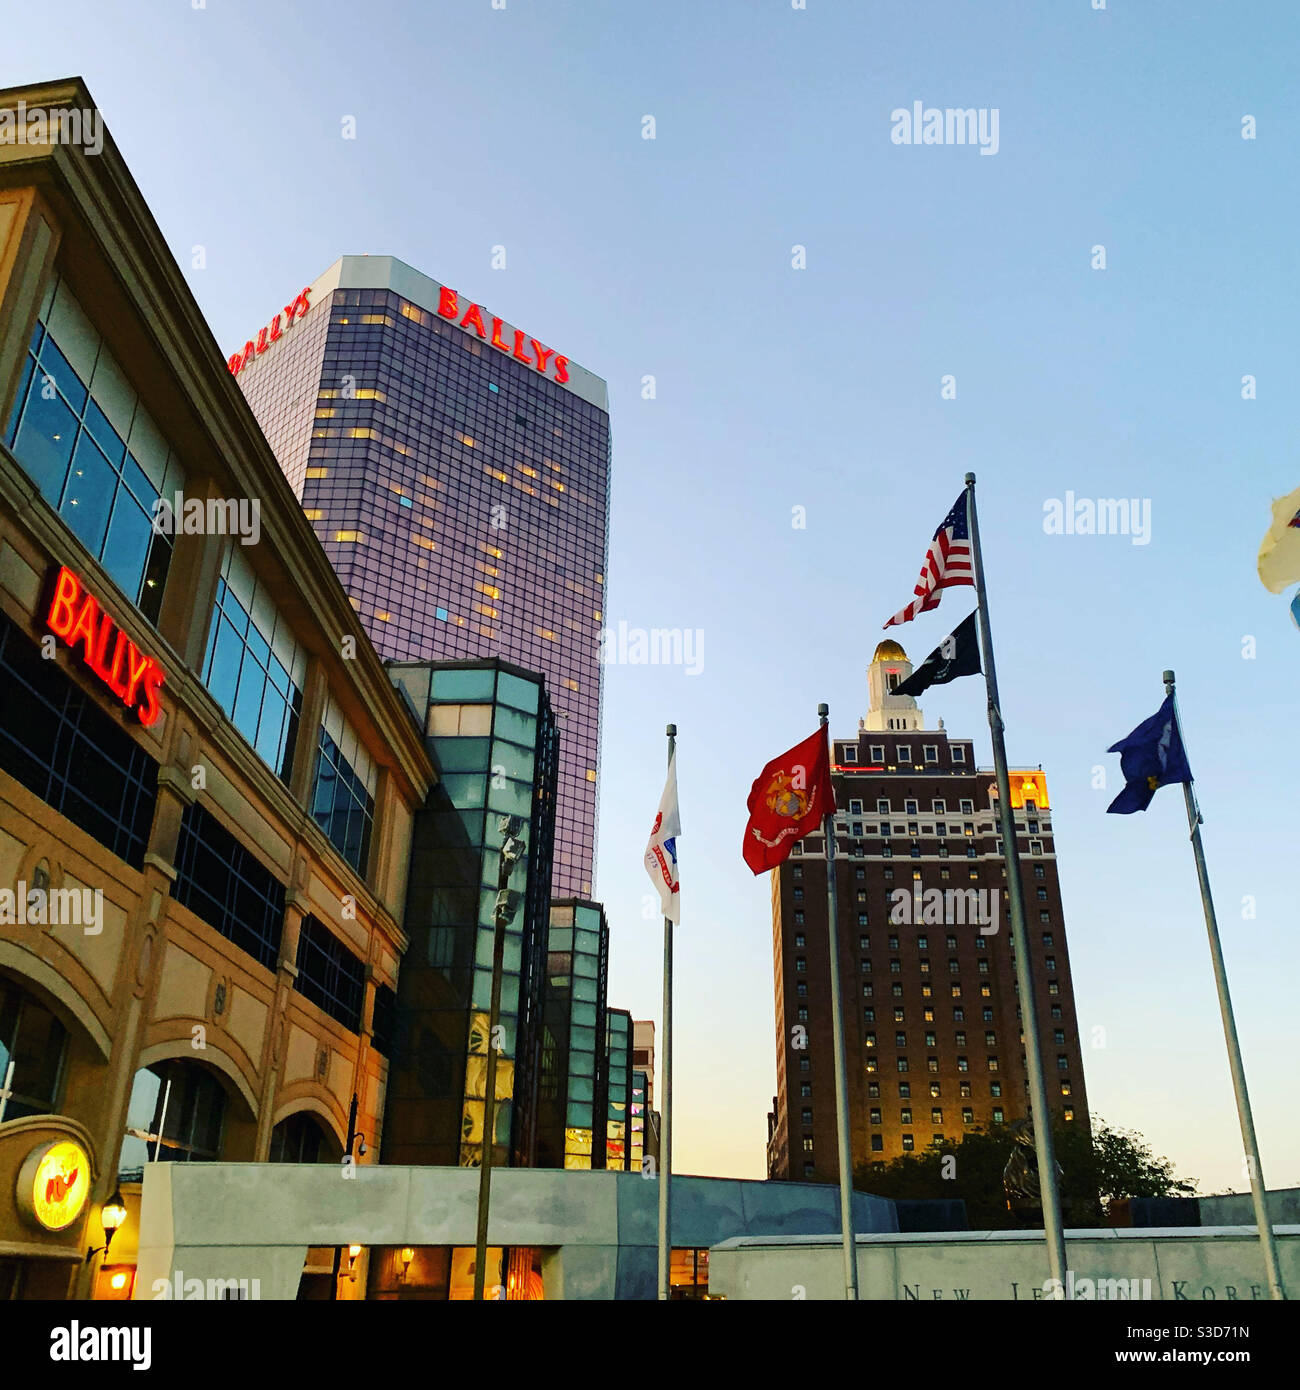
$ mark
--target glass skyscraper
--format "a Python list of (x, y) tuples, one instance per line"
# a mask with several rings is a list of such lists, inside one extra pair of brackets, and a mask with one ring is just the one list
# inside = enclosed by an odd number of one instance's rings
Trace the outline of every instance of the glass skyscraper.
[(561, 734), (553, 886), (557, 897), (588, 898), (592, 893), (601, 699), (599, 634), (604, 622), (610, 437), (606, 384), (552, 347), (392, 257), (344, 256), (252, 336), (229, 362), (378, 652), (386, 659), (417, 661), (495, 656), (544, 675)]
[(391, 678), (407, 693), (426, 731), (426, 746), (440, 778), (414, 819), (405, 924), (410, 941), (398, 978), (383, 1150), (386, 1163), (480, 1165), (483, 1151), (494, 928), (499, 914), (505, 930), (496, 1093), (494, 1163), (530, 1166), (534, 1156), (553, 831), (557, 734), (545, 690), (536, 676), (497, 660), (441, 664), (419, 663), (389, 666)]
[(596, 902), (568, 901), (551, 903), (548, 948), (543, 997), (537, 1143), (537, 1166), (575, 1169), (606, 1167), (606, 1116), (608, 1104), (607, 990), (609, 933), (603, 906)]

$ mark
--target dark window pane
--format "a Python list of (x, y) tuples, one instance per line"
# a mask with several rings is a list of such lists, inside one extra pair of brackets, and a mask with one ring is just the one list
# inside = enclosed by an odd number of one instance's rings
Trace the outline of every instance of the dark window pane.
[(100, 709), (54, 662), (41, 659), (38, 648), (0, 614), (0, 685), (8, 692), (0, 707), (0, 767), (132, 866), (141, 867), (156, 798), (157, 765), (115, 719)]

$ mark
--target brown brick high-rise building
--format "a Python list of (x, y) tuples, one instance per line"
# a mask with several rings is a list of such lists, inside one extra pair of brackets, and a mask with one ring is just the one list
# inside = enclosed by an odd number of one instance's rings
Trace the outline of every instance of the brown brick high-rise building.
[[(832, 739), (837, 838), (838, 934), (854, 1168), (959, 1139), (963, 1133), (1010, 1123), (1030, 1112), (1001, 841), (996, 825), (996, 783), (993, 771), (976, 767), (972, 741), (926, 729), (915, 700), (892, 692), (913, 670), (901, 646), (888, 640), (878, 646), (868, 672), (869, 710), (854, 739)], [(770, 1178), (836, 1181), (838, 1176), (829, 983), (825, 842), (821, 833), (807, 838), (772, 876), (778, 1093), (769, 1123), (768, 1165)], [(1088, 1111), (1045, 776), (1040, 768), (1010, 771), (1026, 906), (1027, 928), (1049, 1102), (1066, 1121), (1087, 1125)]]

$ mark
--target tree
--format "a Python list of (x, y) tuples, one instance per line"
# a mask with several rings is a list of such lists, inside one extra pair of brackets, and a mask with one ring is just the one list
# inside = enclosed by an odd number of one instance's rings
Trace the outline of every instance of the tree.
[[(1003, 1229), (1023, 1226), (1026, 1216), (1009, 1210), (1001, 1176), (1013, 1145), (1008, 1129), (996, 1126), (992, 1131), (969, 1130), (958, 1142), (899, 1157), (879, 1167), (861, 1166), (854, 1173), (856, 1189), (892, 1199), (958, 1199), (964, 1200), (970, 1229)], [(1110, 1201), (1128, 1197), (1188, 1196), (1195, 1193), (1196, 1182), (1175, 1178), (1172, 1161), (1155, 1156), (1139, 1133), (1111, 1128), (1094, 1115), (1091, 1132), (1074, 1122), (1058, 1122), (1054, 1129), (1063, 1217), (1069, 1226), (1102, 1226)]]

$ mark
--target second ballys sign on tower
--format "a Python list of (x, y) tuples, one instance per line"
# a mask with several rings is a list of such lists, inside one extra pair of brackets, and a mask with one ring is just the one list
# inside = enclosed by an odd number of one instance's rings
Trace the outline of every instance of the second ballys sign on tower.
[[(488, 314), (484, 307), (462, 298), (454, 289), (439, 285), (436, 313), (467, 332), (472, 332), (498, 350), (559, 384), (569, 382), (569, 359), (518, 329), (509, 328), (502, 318)], [(237, 376), (257, 356), (264, 352), (309, 312), (311, 290), (309, 286), (258, 332), (257, 337), (246, 342), (242, 351), (232, 354), (227, 361), (230, 372)]]

